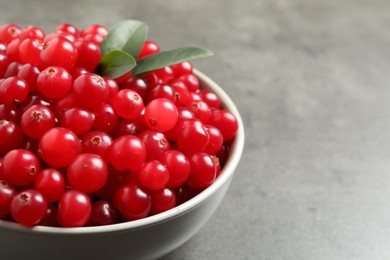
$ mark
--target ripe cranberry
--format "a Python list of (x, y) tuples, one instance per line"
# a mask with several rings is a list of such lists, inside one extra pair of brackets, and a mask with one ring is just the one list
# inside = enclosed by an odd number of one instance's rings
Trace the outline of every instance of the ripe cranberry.
[(3, 172), (3, 178), (11, 184), (18, 186), (23, 186), (28, 185), (34, 182), (36, 175), (39, 173), (40, 167), (39, 161), (36, 155), (29, 151), (24, 149), (14, 149), (4, 155), (2, 164)]
[(62, 196), (65, 191), (65, 180), (62, 174), (58, 170), (51, 168), (47, 168), (38, 173), (35, 179), (34, 186), (36, 190), (40, 192), (45, 197), (48, 202), (54, 202), (59, 200)]
[(187, 179), (191, 171), (191, 167), (188, 159), (182, 152), (175, 150), (168, 150), (161, 155), (159, 161), (168, 169), (169, 173), (169, 180), (165, 187), (171, 188), (178, 187), (184, 183)]
[(56, 168), (62, 168), (68, 166), (76, 157), (81, 151), (82, 147), (77, 135), (70, 130), (62, 127), (56, 127), (47, 131), (41, 138), (39, 143), (39, 147), (41, 158), (50, 166)]
[(88, 225), (93, 226), (98, 226), (114, 224), (118, 222), (118, 219), (115, 210), (114, 206), (109, 202), (104, 200), (98, 200), (92, 204), (92, 209), (90, 219), (88, 223)]
[(162, 154), (170, 149), (170, 145), (169, 141), (163, 133), (157, 131), (149, 130), (145, 130), (139, 134), (138, 137), (142, 140), (145, 145), (146, 149), (146, 161), (154, 160), (158, 160)]
[(73, 188), (86, 193), (92, 193), (97, 191), (103, 187), (107, 179), (108, 173), (107, 165), (103, 159), (98, 155), (90, 153), (80, 153), (67, 168), (67, 178), (70, 184)]
[(113, 107), (116, 113), (121, 117), (127, 119), (134, 119), (140, 114), (144, 107), (144, 103), (140, 95), (136, 92), (132, 90), (128, 89), (121, 89), (117, 94), (111, 101)]
[(138, 60), (139, 60), (146, 57), (147, 56), (160, 52), (160, 48), (155, 42), (148, 40), (144, 42), (144, 44), (137, 59)]
[(24, 133), (30, 137), (35, 138), (39, 138), (48, 130), (55, 126), (55, 118), (53, 113), (48, 106), (41, 105), (33, 105), (26, 110), (22, 115), (21, 120), (21, 126)]
[(21, 28), (17, 25), (13, 24), (6, 24), (0, 27), (0, 41), (6, 44), (10, 43), (13, 39), (15, 39), (19, 37), (21, 32)]
[(72, 92), (75, 98), (79, 101), (80, 105), (90, 109), (93, 109), (106, 102), (109, 98), (109, 89), (106, 83), (102, 77), (96, 74), (90, 73), (86, 73), (88, 74), (83, 74), (78, 77), (74, 80), (73, 85)]
[(208, 143), (204, 151), (205, 152), (212, 155), (217, 153), (222, 147), (223, 143), (223, 136), (219, 129), (215, 127), (210, 125), (206, 125), (205, 128), (210, 138)]
[(4, 80), (0, 86), (0, 98), (4, 104), (18, 104), (24, 101), (27, 97), (29, 93), (29, 86), (28, 86), (26, 81), (21, 78), (16, 76), (12, 76)]
[(93, 125), (92, 128), (97, 131), (110, 132), (115, 128), (117, 124), (119, 119), (118, 115), (111, 104), (105, 103), (103, 103), (96, 108), (92, 111), (94, 115)]
[(145, 114), (144, 116), (146, 124), (152, 129), (158, 131), (164, 132), (172, 129), (175, 125), (178, 119), (178, 111), (176, 105), (171, 101), (167, 99), (163, 98), (157, 98), (150, 102), (145, 108)]
[(177, 64), (171, 66), (171, 70), (172, 69), (175, 76), (177, 78), (184, 75), (188, 74), (192, 74), (193, 72), (193, 67), (191, 63), (187, 61)]
[(88, 110), (81, 108), (70, 108), (62, 113), (60, 117), (59, 124), (62, 127), (67, 128), (73, 132), (78, 136), (84, 135), (90, 131), (94, 122), (94, 117), (92, 113)]
[(191, 167), (191, 172), (189, 178), (187, 182), (190, 186), (198, 188), (203, 188), (207, 187), (213, 183), (216, 177), (216, 172), (217, 170), (214, 158), (206, 153), (196, 153), (189, 156), (189, 159)]
[(144, 143), (137, 136), (129, 135), (125, 135), (116, 139), (110, 147), (109, 150), (109, 159), (111, 164), (118, 170), (122, 171), (126, 170), (130, 170), (134, 171), (139, 169), (145, 161), (146, 155), (146, 149)]
[(7, 105), (5, 104), (0, 104), (0, 118), (4, 120), (12, 121), (17, 123), (20, 121), (21, 113), (20, 109), (16, 106), (12, 104)]
[(58, 204), (58, 208), (57, 219), (60, 225), (64, 227), (81, 227), (87, 224), (91, 214), (92, 205), (91, 207), (91, 201), (88, 195), (80, 191), (76, 190), (67, 190), (62, 196)]
[(24, 135), (19, 125), (14, 122), (5, 120), (6, 119), (0, 119), (0, 154), (4, 154), (11, 150), (19, 147), (23, 141)]
[(148, 90), (148, 87), (144, 79), (134, 76), (132, 77), (131, 77), (127, 80), (123, 82), (120, 86), (121, 89), (129, 89), (134, 91), (138, 93), (144, 101), (146, 99), (146, 95)]
[[(176, 142), (180, 150), (187, 154), (191, 154), (200, 152), (204, 151), (208, 143), (210, 138), (203, 123), (196, 119), (188, 120), (184, 121), (179, 132), (178, 133)], [(196, 142), (193, 141), (196, 140)]]
[(151, 207), (150, 214), (152, 215), (160, 213), (166, 211), (175, 207), (176, 205), (176, 196), (172, 189), (165, 188), (163, 189), (151, 191), (150, 196), (151, 194)]
[(52, 39), (45, 44), (43, 49), (40, 54), (41, 64), (43, 67), (56, 66), (62, 67), (68, 70), (76, 64), (77, 60), (77, 50), (73, 43), (67, 39), (62, 37), (58, 37)]
[(27, 26), (27, 27), (22, 29), (20, 34), (19, 37), (22, 40), (32, 38), (30, 39), (35, 39), (42, 40), (45, 38), (45, 34), (43, 30), (41, 28), (34, 26)]
[(40, 71), (36, 65), (27, 63), (21, 66), (20, 70), (18, 72), (17, 76), (25, 80), (29, 87), (29, 89), (30, 93), (34, 92), (38, 92), (37, 83), (37, 79), (40, 73)]
[(34, 38), (26, 38), (20, 43), (19, 48), (19, 58), (22, 63), (27, 64), (32, 64), (38, 66), (39, 66), (41, 62), (40, 57), (41, 52), (44, 46), (44, 45), (41, 40)]
[(139, 179), (144, 186), (151, 190), (158, 190), (163, 189), (166, 185), (168, 181), (169, 177), (169, 172), (168, 170), (163, 164), (156, 160), (152, 160), (143, 164), (143, 165), (138, 172), (138, 175)]
[(39, 192), (33, 189), (29, 189), (16, 194), (13, 198), (11, 202), (11, 213), (13, 218), (19, 223), (26, 226), (32, 226), (37, 224), (45, 217), (48, 205), (46, 200), (44, 196)]
[(104, 132), (98, 131), (91, 131), (81, 137), (82, 151), (84, 153), (92, 153), (96, 154), (100, 156), (107, 162), (109, 162), (109, 147), (112, 145), (113, 141), (112, 137)]
[(72, 78), (69, 72), (64, 68), (57, 66), (51, 66), (41, 71), (37, 79), (37, 87), (40, 92), (45, 96), (51, 98), (62, 98), (65, 94), (69, 92), (72, 86)]
[(17, 193), (17, 191), (14, 186), (8, 183), (7, 181), (0, 179), (0, 218), (4, 217), (10, 213), (10, 206), (12, 199)]
[(113, 203), (115, 207), (118, 211), (121, 218), (125, 221), (129, 221), (139, 219), (146, 217), (149, 213), (151, 206), (151, 199), (149, 194), (147, 190), (136, 184), (132, 183), (127, 183), (122, 186), (116, 191), (113, 199)]
[(223, 135), (224, 141), (228, 141), (232, 139), (236, 134), (238, 130), (238, 122), (235, 116), (230, 112), (226, 110), (214, 110), (208, 124), (212, 125), (219, 129)]
[(86, 69), (92, 72), (98, 64), (100, 60), (101, 56), (100, 50), (98, 46), (94, 43), (85, 41), (78, 41), (73, 45), (76, 47), (78, 54), (78, 58), (76, 64), (76, 66), (84, 67)]

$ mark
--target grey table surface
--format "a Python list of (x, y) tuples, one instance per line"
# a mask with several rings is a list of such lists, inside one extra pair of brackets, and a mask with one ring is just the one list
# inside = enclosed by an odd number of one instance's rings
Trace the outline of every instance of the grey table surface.
[(193, 64), (218, 82), (237, 104), (244, 121), (247, 141), (242, 159), (226, 197), (209, 222), (190, 241), (162, 259), (260, 259), (264, 260), (291, 259), (390, 259), (390, 1), (382, 0), (240, 0), (203, 0), (159, 1), (123, 0), (11, 1), (0, 0), (0, 20), (1, 24), (14, 22), (22, 26), (32, 24), (50, 30), (60, 23), (68, 22), (82, 28), (95, 22), (109, 26), (121, 20), (130, 18), (144, 21), (150, 25), (150, 39), (157, 41), (165, 49), (189, 45), (203, 46), (214, 51), (216, 55), (210, 59), (197, 61)]

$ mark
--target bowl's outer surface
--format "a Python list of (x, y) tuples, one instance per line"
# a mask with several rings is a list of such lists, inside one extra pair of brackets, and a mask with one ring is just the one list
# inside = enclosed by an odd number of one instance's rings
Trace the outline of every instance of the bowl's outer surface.
[(220, 87), (208, 77), (198, 71), (195, 71), (203, 87), (211, 89), (219, 95), (225, 107), (237, 116), (240, 129), (234, 142), (232, 152), (221, 174), (211, 186), (192, 199), (169, 211), (145, 219), (108, 226), (70, 229), (66, 228), (35, 227), (31, 229), (22, 227), (13, 223), (0, 221), (0, 259), (8, 260), (31, 259), (81, 260), (92, 259), (96, 260), (151, 259), (159, 258), (180, 246), (194, 235), (207, 221), (212, 215), (220, 204), (229, 186), (243, 150), (244, 142), (244, 132), (241, 118), (232, 101)]

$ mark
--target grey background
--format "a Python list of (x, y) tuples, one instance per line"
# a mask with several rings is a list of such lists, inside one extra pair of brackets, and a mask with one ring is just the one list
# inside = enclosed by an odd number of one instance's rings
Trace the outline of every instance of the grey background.
[(100, 1), (87, 0), (47, 1), (10, 1), (0, 0), (0, 23), (16, 23), (22, 26), (32, 24), (50, 30), (60, 23), (68, 22), (83, 28), (95, 22), (109, 27), (118, 21), (129, 18), (142, 20), (150, 25), (150, 39), (157, 41), (163, 50), (192, 44), (208, 48), (217, 54), (212, 58), (194, 62), (195, 66), (207, 74), (223, 87), (236, 103), (244, 120), (247, 140), (244, 154), (227, 196), (213, 217), (190, 241), (162, 259), (260, 259), (264, 260), (291, 259), (390, 259), (390, 85), (390, 2), (385, 0), (234, 0), (128, 1), (122, 0)]

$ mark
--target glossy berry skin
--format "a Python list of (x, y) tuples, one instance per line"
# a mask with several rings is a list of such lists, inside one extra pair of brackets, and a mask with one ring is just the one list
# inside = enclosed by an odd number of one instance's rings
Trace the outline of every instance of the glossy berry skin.
[[(186, 154), (191, 154), (204, 151), (208, 143), (210, 138), (207, 132), (203, 123), (196, 119), (188, 120), (184, 121), (179, 132), (178, 133), (176, 142), (180, 150)], [(193, 141), (196, 140), (196, 142)]]
[(113, 199), (113, 203), (115, 207), (118, 211), (121, 218), (125, 221), (129, 221), (139, 219), (146, 217), (149, 213), (151, 206), (151, 199), (149, 194), (147, 190), (136, 184), (132, 183), (127, 183), (120, 187), (115, 193)]
[(78, 55), (78, 60), (77, 58), (76, 66), (78, 66), (86, 68), (87, 70), (92, 72), (98, 64), (100, 60), (101, 56), (100, 50), (98, 46), (94, 43), (85, 41), (78, 41), (73, 45), (76, 47)]
[(64, 68), (57, 66), (50, 66), (39, 73), (37, 80), (37, 87), (40, 92), (46, 97), (55, 99), (63, 97), (67, 93), (69, 92), (72, 86), (72, 78), (69, 72)]
[(29, 189), (16, 194), (13, 198), (11, 202), (11, 207), (10, 205), (12, 217), (19, 223), (26, 226), (33, 226), (37, 224), (45, 217), (48, 205), (46, 200), (44, 196), (39, 192), (33, 189)]
[(152, 215), (164, 212), (173, 208), (176, 206), (176, 196), (173, 190), (166, 188), (158, 190), (153, 191), (152, 190), (150, 194), (151, 196), (151, 207), (150, 214)]
[(20, 146), (23, 140), (24, 136), (22, 130), (19, 125), (11, 121), (6, 120), (1, 118), (0, 123), (0, 154), (4, 154), (11, 150), (16, 148)]
[(91, 73), (87, 73), (81, 75), (74, 80), (73, 85), (72, 92), (75, 98), (79, 101), (80, 105), (84, 106), (84, 107), (89, 109), (93, 109), (106, 102), (109, 98), (109, 89), (106, 83), (102, 77), (96, 74)]
[(133, 171), (137, 170), (141, 167), (145, 160), (146, 156), (146, 149), (144, 143), (137, 136), (129, 135), (125, 135), (116, 139), (110, 147), (109, 150), (109, 160), (112, 165), (118, 170), (122, 171), (129, 170)]
[(219, 99), (219, 98), (213, 91), (209, 90), (200, 90), (199, 95), (202, 101), (206, 102), (211, 109), (221, 109), (221, 102)]
[(178, 187), (184, 183), (185, 183), (191, 171), (191, 167), (188, 158), (181, 152), (177, 150), (168, 150), (162, 154), (159, 160), (169, 171), (169, 179), (165, 187), (171, 188)]
[(38, 66), (40, 65), (40, 54), (42, 50), (44, 45), (43, 44), (39, 39), (33, 38), (28, 38), (21, 41), (21, 42), (19, 46), (19, 57), (21, 62), (25, 64), (32, 64)]
[(59, 122), (61, 127), (67, 128), (72, 131), (78, 136), (84, 135), (90, 131), (93, 125), (94, 121), (94, 117), (92, 113), (88, 110), (81, 108), (70, 108), (62, 113)]
[(91, 131), (81, 137), (82, 151), (84, 153), (93, 153), (99, 155), (104, 160), (109, 163), (109, 147), (112, 145), (113, 141), (112, 137), (108, 134), (104, 132), (98, 131)]
[(131, 77), (120, 85), (120, 88), (123, 89), (130, 89), (138, 93), (144, 101), (146, 99), (146, 95), (148, 91), (148, 87), (144, 79), (141, 79), (143, 78), (132, 76), (134, 77)]
[(115, 210), (114, 206), (109, 202), (104, 200), (97, 200), (99, 201), (95, 201), (92, 205), (92, 209), (90, 219), (88, 223), (89, 226), (98, 226), (114, 224), (118, 222), (118, 219)]
[(112, 105), (108, 103), (104, 103), (92, 110), (94, 117), (92, 128), (96, 131), (111, 132), (116, 126), (118, 122), (119, 118), (118, 114), (115, 111)]
[(21, 78), (16, 76), (11, 76), (13, 77), (6, 78), (2, 83), (0, 86), (0, 101), (1, 99), (4, 104), (18, 104), (24, 101), (27, 97), (29, 93), (29, 86), (28, 86), (26, 81)]
[(25, 80), (29, 87), (29, 89), (30, 93), (34, 92), (38, 92), (37, 86), (37, 79), (40, 73), (40, 71), (37, 66), (33, 64), (28, 63), (23, 65), (22, 65), (19, 71), (18, 72), (17, 76)]
[(217, 153), (222, 147), (223, 143), (223, 136), (219, 129), (211, 125), (205, 125), (205, 128), (210, 138), (208, 143), (204, 151), (205, 152), (212, 155)]
[(160, 52), (160, 48), (155, 42), (148, 40), (146, 40), (143, 46), (137, 59), (139, 60), (146, 57), (147, 56)]
[(62, 227), (81, 227), (87, 224), (91, 214), (92, 207), (90, 198), (87, 194), (80, 191), (74, 190), (67, 190), (63, 195), (60, 200), (58, 204), (58, 208), (57, 219), (59, 223)]
[(170, 145), (169, 141), (163, 133), (156, 131), (150, 130), (146, 130), (142, 132), (137, 136), (144, 142), (146, 149), (146, 161), (154, 160), (158, 160), (162, 154), (170, 149)]
[(0, 27), (0, 41), (6, 44), (10, 43), (11, 41), (19, 36), (21, 32), (21, 28), (18, 25), (14, 24), (6, 24)]
[(39, 138), (48, 130), (55, 126), (55, 117), (53, 113), (48, 106), (40, 105), (33, 105), (26, 110), (22, 115), (21, 120), (21, 126), (24, 133), (30, 137), (35, 138)]
[(28, 185), (34, 182), (36, 176), (39, 172), (40, 168), (40, 164), (38, 159), (36, 155), (29, 151), (24, 149), (13, 149), (4, 156), (2, 164), (3, 172), (3, 178), (11, 184), (17, 186), (23, 186)]
[(10, 206), (12, 199), (17, 193), (17, 191), (15, 187), (7, 182), (7, 181), (0, 179), (0, 218), (7, 216), (10, 212)]
[(46, 198), (47, 202), (54, 202), (59, 200), (62, 196), (65, 191), (66, 186), (64, 177), (58, 170), (51, 168), (47, 168), (38, 173), (34, 182), (34, 188), (38, 191)]
[(73, 188), (86, 193), (92, 193), (97, 191), (103, 187), (107, 180), (108, 172), (107, 166), (105, 161), (98, 155), (90, 153), (80, 153), (67, 168), (67, 178), (70, 184)]
[(128, 89), (121, 89), (117, 94), (111, 101), (113, 107), (116, 113), (121, 117), (125, 119), (132, 119), (136, 118), (140, 114), (144, 107), (144, 104), (142, 99), (140, 95), (136, 92), (132, 90)]
[(151, 101), (145, 108), (145, 116), (144, 114), (145, 121), (150, 129), (158, 131), (163, 132), (171, 130), (175, 125), (178, 119), (179, 114), (176, 105), (171, 101), (167, 99), (163, 98), (158, 98)]
[(56, 168), (62, 168), (68, 166), (76, 157), (81, 151), (82, 147), (77, 135), (70, 130), (66, 128), (60, 127), (56, 127), (47, 131), (41, 138), (39, 143), (39, 147), (41, 158), (50, 166)]
[(168, 170), (163, 164), (156, 160), (152, 160), (152, 161), (145, 162), (141, 168), (138, 172), (138, 175), (139, 179), (144, 186), (151, 190), (158, 190), (163, 189), (166, 185), (168, 181), (169, 177), (169, 172)]
[(196, 102), (191, 102), (193, 103), (189, 107), (195, 116), (197, 118), (205, 124), (207, 124), (210, 119), (212, 115), (212, 112), (210, 108), (206, 102), (202, 101), (194, 101)]
[(191, 167), (191, 172), (189, 178), (186, 182), (191, 186), (197, 188), (204, 188), (210, 186), (214, 181), (216, 177), (217, 170), (215, 162), (213, 157), (206, 153), (196, 153), (189, 156), (189, 160)]
[(20, 121), (21, 113), (20, 109), (16, 106), (11, 104), (7, 105), (3, 104), (0, 104), (0, 116), (1, 120), (5, 120), (4, 119), (9, 121), (18, 122)]
[(56, 66), (62, 67), (67, 70), (72, 68), (76, 64), (78, 55), (76, 47), (68, 39), (61, 37), (57, 37), (50, 40), (45, 44), (43, 49), (40, 54), (41, 64), (43, 67)]
[(208, 123), (214, 126), (220, 130), (223, 136), (224, 142), (232, 140), (234, 136), (235, 136), (238, 130), (238, 122), (234, 115), (230, 112), (226, 110), (214, 110), (210, 119)]

